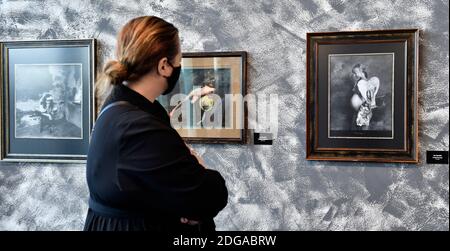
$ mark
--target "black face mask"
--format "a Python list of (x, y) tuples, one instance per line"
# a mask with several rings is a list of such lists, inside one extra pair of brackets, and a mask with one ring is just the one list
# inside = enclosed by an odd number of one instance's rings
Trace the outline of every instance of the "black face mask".
[(169, 94), (173, 90), (177, 83), (180, 75), (181, 70), (181, 66), (175, 67), (169, 62), (168, 63), (173, 69), (171, 76), (167, 77), (168, 87), (162, 94), (165, 95)]

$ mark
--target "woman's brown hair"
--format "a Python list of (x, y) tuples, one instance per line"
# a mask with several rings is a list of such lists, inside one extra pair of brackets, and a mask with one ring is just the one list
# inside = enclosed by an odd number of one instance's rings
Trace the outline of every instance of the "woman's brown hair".
[(112, 60), (106, 63), (102, 73), (96, 84), (97, 96), (102, 102), (109, 93), (112, 86), (120, 84), (124, 81), (133, 81), (138, 79), (149, 72), (157, 68), (158, 63), (160, 59), (167, 57), (169, 61), (173, 60), (179, 51), (178, 36), (178, 29), (173, 25), (160, 18), (153, 16), (142, 16), (133, 19), (126, 23), (118, 34), (116, 52), (117, 60)]

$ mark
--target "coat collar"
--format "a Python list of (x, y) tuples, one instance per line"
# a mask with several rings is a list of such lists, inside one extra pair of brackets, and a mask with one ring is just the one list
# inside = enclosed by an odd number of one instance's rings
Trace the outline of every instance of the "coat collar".
[(118, 101), (127, 101), (136, 106), (140, 109), (162, 119), (162, 120), (170, 125), (170, 118), (167, 112), (161, 104), (156, 99), (153, 103), (142, 95), (131, 89), (122, 83), (118, 85), (114, 86), (110, 94), (104, 103), (103, 107), (104, 107), (111, 103)]

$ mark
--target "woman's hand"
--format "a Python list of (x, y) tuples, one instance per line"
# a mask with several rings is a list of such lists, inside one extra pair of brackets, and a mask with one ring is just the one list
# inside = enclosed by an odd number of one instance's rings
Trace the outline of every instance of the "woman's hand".
[(185, 143), (188, 148), (189, 149), (191, 154), (195, 157), (196, 157), (197, 161), (206, 169), (206, 166), (202, 157), (191, 147), (187, 144)]

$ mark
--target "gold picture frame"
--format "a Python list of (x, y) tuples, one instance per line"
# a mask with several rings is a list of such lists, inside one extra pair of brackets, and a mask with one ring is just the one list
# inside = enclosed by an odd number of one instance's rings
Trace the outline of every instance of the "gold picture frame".
[[(240, 51), (236, 52), (211, 52), (183, 53), (181, 74), (177, 86), (170, 95), (160, 97), (159, 101), (170, 113), (175, 106), (170, 104), (171, 98), (178, 94), (188, 95), (195, 88), (204, 86), (206, 81), (212, 82), (215, 89), (214, 93), (221, 98), (221, 106), (223, 115), (221, 120), (224, 120), (226, 111), (225, 105), (226, 99), (226, 94), (232, 94), (244, 97), (247, 91), (246, 76), (246, 52)], [(181, 127), (176, 129), (181, 136), (189, 143), (245, 143), (247, 135), (246, 131), (247, 127), (247, 110), (244, 106), (243, 102), (237, 102), (232, 104), (231, 114), (232, 124), (226, 125), (225, 120), (222, 127), (218, 128), (204, 128), (202, 122), (195, 119), (195, 115), (189, 114), (194, 120), (190, 126)], [(200, 99), (191, 105), (190, 113), (195, 113), (195, 105), (200, 104)], [(172, 117), (172, 120), (177, 119)]]

